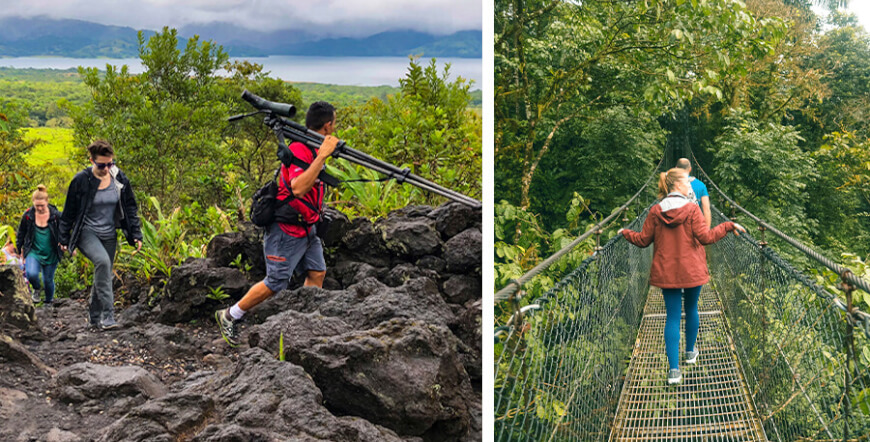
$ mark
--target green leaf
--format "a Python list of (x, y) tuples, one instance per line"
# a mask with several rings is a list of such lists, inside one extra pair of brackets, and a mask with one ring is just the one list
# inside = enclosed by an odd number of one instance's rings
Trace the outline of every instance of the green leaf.
[(554, 401), (553, 403), (553, 407), (557, 415), (561, 417), (565, 416), (567, 414), (563, 403), (558, 401)]
[(541, 401), (538, 401), (537, 405), (536, 406), (536, 413), (537, 417), (541, 419), (545, 419), (547, 417), (547, 413), (545, 408)]
[(858, 407), (865, 416), (870, 416), (870, 387), (858, 393), (855, 398), (855, 401), (858, 405)]

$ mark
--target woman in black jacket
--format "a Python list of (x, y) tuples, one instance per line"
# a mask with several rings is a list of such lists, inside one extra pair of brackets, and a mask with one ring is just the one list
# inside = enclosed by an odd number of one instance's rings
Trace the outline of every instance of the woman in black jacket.
[(79, 172), (70, 183), (60, 225), (60, 238), (61, 248), (74, 253), (77, 247), (94, 265), (94, 279), (89, 301), (90, 326), (105, 330), (117, 328), (119, 324), (114, 319), (114, 298), (112, 286), (112, 266), (117, 245), (117, 227), (122, 230), (129, 244), (141, 250), (142, 240), (141, 226), (134, 194), (128, 178), (114, 165), (114, 149), (107, 141), (97, 140), (88, 146), (92, 166)]
[(25, 262), (25, 274), (32, 288), (32, 299), (34, 303), (42, 301), (41, 293), (43, 288), (39, 276), (42, 272), (45, 294), (45, 305), (52, 305), (55, 290), (54, 275), (62, 255), (59, 245), (59, 222), (61, 215), (57, 208), (49, 203), (49, 199), (45, 186), (40, 184), (32, 196), (33, 206), (23, 214), (16, 234), (16, 245)]

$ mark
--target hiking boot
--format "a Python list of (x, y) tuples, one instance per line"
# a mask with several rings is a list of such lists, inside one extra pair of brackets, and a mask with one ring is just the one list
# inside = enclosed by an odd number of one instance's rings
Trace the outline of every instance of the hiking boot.
[(695, 364), (699, 355), (699, 352), (696, 348), (695, 350), (686, 352), (686, 356), (685, 363), (688, 364)]
[(668, 378), (667, 381), (669, 385), (678, 384), (682, 381), (682, 377), (681, 373), (679, 369), (670, 369), (668, 374)]
[(41, 294), (42, 290), (40, 289), (36, 289), (38, 290), (32, 290), (31, 293), (31, 297), (32, 301), (34, 304), (40, 302), (41, 302), (42, 298)]
[(237, 323), (229, 317), (228, 309), (222, 309), (215, 312), (215, 318), (222, 336), (227, 343), (232, 347), (236, 347), (240, 344)]

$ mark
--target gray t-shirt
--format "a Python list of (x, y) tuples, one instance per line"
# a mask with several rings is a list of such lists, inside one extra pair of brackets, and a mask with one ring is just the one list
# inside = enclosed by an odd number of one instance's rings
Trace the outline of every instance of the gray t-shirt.
[(119, 194), (114, 177), (107, 188), (98, 190), (91, 205), (85, 216), (84, 223), (84, 227), (92, 231), (101, 239), (109, 239), (116, 236), (115, 225), (115, 213), (116, 207), (119, 201)]

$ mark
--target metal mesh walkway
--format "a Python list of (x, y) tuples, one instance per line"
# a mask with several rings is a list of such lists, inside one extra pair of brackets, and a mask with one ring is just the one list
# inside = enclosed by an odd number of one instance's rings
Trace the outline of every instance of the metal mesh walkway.
[(659, 289), (651, 288), (619, 403), (610, 441), (664, 441), (675, 440), (708, 441), (766, 441), (762, 427), (753, 408), (721, 310), (721, 305), (715, 293), (705, 285), (699, 301), (700, 327), (696, 348), (701, 352), (696, 365), (683, 364), (684, 334), (681, 327), (681, 358), (682, 384), (668, 386), (666, 380), (668, 366), (663, 336), (666, 318), (663, 298)]

